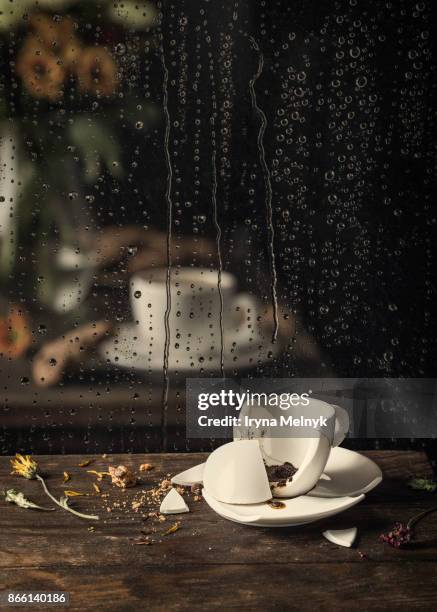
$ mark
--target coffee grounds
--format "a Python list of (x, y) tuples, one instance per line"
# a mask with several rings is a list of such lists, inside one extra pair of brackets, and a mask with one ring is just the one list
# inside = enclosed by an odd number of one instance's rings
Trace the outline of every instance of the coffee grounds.
[(288, 480), (292, 480), (293, 475), (297, 472), (297, 468), (289, 462), (285, 462), (280, 465), (275, 465), (265, 466), (269, 482), (272, 483), (277, 483), (277, 486), (285, 486)]
[(282, 509), (286, 508), (286, 504), (280, 501), (276, 500), (269, 500), (267, 503), (271, 508), (276, 509)]

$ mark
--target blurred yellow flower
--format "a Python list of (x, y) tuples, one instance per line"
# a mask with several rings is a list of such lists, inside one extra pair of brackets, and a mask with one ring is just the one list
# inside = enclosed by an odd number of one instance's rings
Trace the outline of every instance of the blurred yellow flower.
[(12, 473), (23, 477), (27, 479), (34, 479), (36, 476), (38, 468), (38, 464), (32, 459), (30, 455), (22, 455), (17, 453), (14, 459), (11, 459)]
[(76, 69), (79, 86), (82, 91), (88, 91), (96, 95), (110, 96), (114, 94), (118, 85), (117, 66), (111, 55), (107, 49), (101, 46), (95, 46), (93, 47), (87, 47), (81, 52)]
[(55, 102), (63, 96), (63, 85), (65, 77), (65, 71), (63, 67), (56, 56), (45, 48), (35, 35), (29, 35), (26, 39), (17, 56), (16, 69), (17, 73), (20, 77), (25, 87), (34, 98), (45, 98)]

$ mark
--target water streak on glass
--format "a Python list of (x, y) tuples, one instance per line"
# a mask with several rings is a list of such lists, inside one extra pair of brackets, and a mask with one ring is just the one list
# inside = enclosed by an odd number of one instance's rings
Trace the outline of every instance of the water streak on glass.
[(272, 190), (270, 172), (265, 157), (264, 140), (264, 136), (267, 126), (267, 118), (264, 112), (258, 105), (255, 89), (255, 84), (261, 75), (264, 67), (264, 57), (256, 41), (251, 36), (249, 39), (253, 47), (258, 53), (259, 58), (257, 71), (249, 83), (250, 92), (253, 108), (260, 118), (260, 125), (257, 139), (260, 161), (263, 170), (266, 193), (266, 218), (269, 237), (269, 252), (271, 271), (271, 292), (273, 309), (274, 325), (272, 342), (276, 342), (278, 331), (278, 315), (277, 292), (277, 277), (274, 246), (274, 233), (272, 203)]
[(168, 368), (169, 358), (170, 336), (169, 318), (171, 309), (171, 267), (172, 263), (171, 254), (172, 222), (172, 201), (171, 197), (172, 183), (172, 167), (169, 147), (170, 129), (170, 116), (168, 106), (168, 79), (169, 75), (165, 59), (164, 48), (162, 45), (161, 54), (161, 59), (163, 70), (163, 83), (162, 87), (163, 97), (163, 110), (165, 118), (164, 149), (167, 168), (167, 174), (166, 191), (165, 195), (167, 204), (167, 259), (166, 282), (166, 294), (167, 302), (164, 316), (165, 334), (165, 340), (163, 364), (163, 397), (161, 419), (161, 431), (163, 450), (167, 450), (167, 417), (169, 382), (169, 375)]
[(216, 243), (218, 270), (217, 287), (219, 295), (220, 305), (219, 318), (220, 340), (220, 368), (221, 376), (224, 377), (224, 341), (223, 318), (223, 310), (222, 275), (223, 267), (221, 249), (221, 239), (222, 233), (218, 218), (217, 197), (217, 190), (218, 186), (217, 179), (217, 170), (216, 155), (217, 157), (215, 122), (217, 106), (215, 90), (214, 67), (214, 62), (211, 56), (210, 63), (212, 112), (210, 121), (212, 126), (211, 133), (212, 154), (211, 161), (211, 169), (212, 177), (211, 194), (213, 213), (213, 221), (216, 233)]
[(220, 360), (221, 376), (224, 377), (224, 344), (223, 321), (223, 296), (221, 282), (223, 265), (222, 267), (221, 244), (221, 228), (218, 221), (217, 198), (217, 179), (216, 156), (216, 148), (215, 135), (213, 131), (212, 169), (212, 194), (213, 214), (214, 224), (216, 231), (216, 242), (218, 265), (218, 277), (217, 286), (219, 295), (220, 303), (219, 323), (220, 327)]

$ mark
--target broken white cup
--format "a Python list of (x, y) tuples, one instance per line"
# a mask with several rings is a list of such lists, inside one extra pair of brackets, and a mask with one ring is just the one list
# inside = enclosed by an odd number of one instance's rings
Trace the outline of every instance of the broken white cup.
[[(259, 429), (247, 432), (252, 437), (257, 437), (259, 442), (263, 457), (267, 465), (280, 465), (289, 461), (297, 470), (294, 475), (281, 486), (274, 486), (272, 491), (275, 497), (294, 497), (308, 493), (317, 483), (322, 474), (330, 455), (331, 448), (339, 445), (343, 440), (349, 428), (349, 419), (348, 414), (343, 408), (331, 405), (325, 402), (311, 398), (308, 405), (304, 409), (300, 406), (291, 406), (286, 410), (286, 415), (298, 419), (301, 415), (317, 419), (324, 416), (326, 424), (315, 428), (311, 426), (287, 427), (286, 433), (290, 434), (286, 437), (275, 437), (286, 431), (279, 432), (275, 429), (267, 427), (261, 433)], [(253, 408), (244, 407), (242, 413), (241, 418), (246, 414), (253, 417)], [(258, 417), (262, 412), (269, 414), (267, 407), (257, 407), (256, 412)]]
[(272, 492), (275, 497), (284, 497), (288, 498), (295, 497), (308, 493), (318, 482), (327, 462), (331, 449), (330, 441), (322, 433), (318, 437), (312, 438), (299, 438), (283, 439), (286, 443), (286, 456), (289, 458), (285, 460), (273, 460), (269, 457), (265, 456), (267, 465), (279, 465), (287, 461), (293, 464), (297, 470), (289, 481), (288, 479), (285, 484), (273, 486)]
[(328, 530), (324, 531), (322, 535), (329, 541), (340, 546), (347, 547), (351, 547), (356, 539), (358, 531), (356, 527), (340, 530)]
[(173, 514), (177, 514), (189, 512), (189, 509), (184, 499), (178, 492), (176, 489), (172, 488), (162, 501), (160, 507), (160, 513), (166, 515)]
[(205, 490), (218, 501), (231, 504), (249, 504), (260, 503), (271, 499), (272, 495), (258, 440), (241, 440), (228, 443), (218, 448), (211, 453), (206, 461), (203, 473), (203, 481)]
[(171, 480), (172, 484), (184, 486), (191, 486), (197, 484), (203, 484), (203, 479), (204, 463), (197, 465), (182, 472), (172, 477)]

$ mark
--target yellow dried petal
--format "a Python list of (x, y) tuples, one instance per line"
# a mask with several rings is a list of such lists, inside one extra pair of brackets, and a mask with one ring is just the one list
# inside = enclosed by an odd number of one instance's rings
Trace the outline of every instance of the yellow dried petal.
[(87, 470), (87, 473), (93, 474), (97, 476), (97, 480), (101, 481), (102, 480), (104, 476), (110, 476), (110, 474), (109, 472), (92, 470)]
[(72, 490), (64, 490), (64, 495), (67, 497), (73, 497), (84, 496), (88, 496), (88, 494)]
[(181, 523), (180, 522), (176, 522), (167, 530), (163, 533), (163, 536), (165, 536), (173, 533), (177, 531), (181, 527)]
[(94, 460), (90, 459), (85, 459), (87, 460), (83, 460), (80, 464), (79, 462), (78, 467), (85, 467), (89, 466), (92, 462)]
[(68, 472), (64, 471), (63, 474), (63, 483), (66, 483), (70, 481), (71, 480), (71, 476)]
[(101, 493), (101, 489), (99, 487), (96, 483), (93, 483), (93, 486), (96, 492), (99, 494)]

